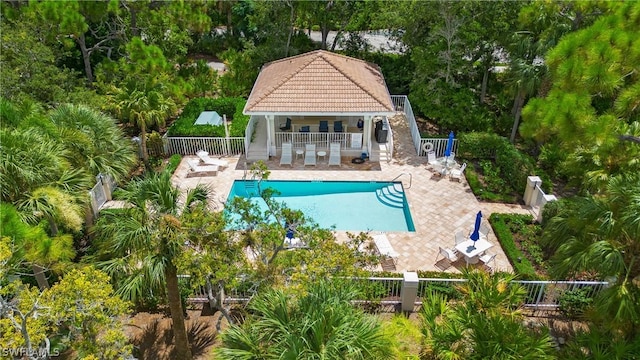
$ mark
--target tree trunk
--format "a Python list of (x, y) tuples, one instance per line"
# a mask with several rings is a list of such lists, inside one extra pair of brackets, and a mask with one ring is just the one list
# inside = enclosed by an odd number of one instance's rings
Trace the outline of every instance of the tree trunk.
[(174, 264), (169, 262), (165, 269), (165, 274), (167, 290), (167, 295), (171, 314), (173, 331), (174, 335), (174, 340), (176, 352), (176, 358), (182, 360), (192, 360), (192, 355), (187, 334), (183, 310), (180, 296), (180, 292), (178, 284), (177, 270)]
[(221, 321), (223, 317), (230, 323), (228, 324), (234, 324), (233, 320), (228, 310), (224, 306), (224, 300), (225, 296), (224, 291), (224, 281), (219, 281), (217, 285), (217, 290), (214, 296), (213, 286), (209, 277), (207, 277), (206, 280), (207, 297), (209, 302), (209, 305), (214, 313), (216, 310), (221, 312), (223, 316), (219, 318), (216, 327), (217, 331), (220, 332), (221, 330)]
[(327, 39), (329, 31), (329, 28), (327, 24), (323, 24), (323, 25), (321, 28), (321, 49), (326, 50), (327, 48)]
[(489, 75), (489, 68), (485, 68), (481, 86), (480, 102), (483, 103), (485, 102), (487, 88)]
[(48, 280), (47, 279), (45, 275), (46, 268), (42, 267), (34, 263), (32, 263), (32, 270), (33, 272), (39, 288), (42, 290), (49, 288)]
[(514, 121), (510, 138), (510, 142), (513, 144), (516, 136), (519, 125), (521, 113), (525, 98), (524, 91), (519, 91), (517, 96), (514, 102), (514, 106), (513, 110), (514, 114)]
[(141, 139), (140, 150), (142, 153), (142, 158), (145, 165), (146, 166), (148, 166), (149, 162), (149, 158), (146, 143), (146, 126), (143, 120), (140, 126), (141, 130)]
[(84, 34), (83, 34), (76, 38), (76, 40), (79, 45), (82, 54), (85, 71), (88, 84), (92, 84), (94, 79), (93, 76), (90, 59), (91, 54), (86, 46), (86, 42)]
[(131, 28), (132, 36), (137, 37), (141, 36), (140, 35), (140, 30), (137, 25), (137, 10), (135, 9), (135, 5), (130, 5), (129, 9), (130, 15)]
[(295, 30), (295, 22), (294, 24), (295, 17), (294, 6), (291, 2), (287, 2), (287, 5), (290, 6), (291, 11), (290, 14), (290, 25), (287, 40), (285, 52), (285, 57), (289, 57), (289, 50), (292, 37), (293, 33)]

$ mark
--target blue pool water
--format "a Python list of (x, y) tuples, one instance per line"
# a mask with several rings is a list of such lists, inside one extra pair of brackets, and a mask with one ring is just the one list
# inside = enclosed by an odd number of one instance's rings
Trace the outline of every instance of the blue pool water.
[[(415, 231), (415, 229), (402, 184), (397, 182), (305, 181), (269, 181), (260, 181), (260, 189), (272, 188), (280, 193), (274, 196), (275, 200), (285, 203), (287, 207), (301, 211), (324, 228), (335, 226), (335, 230), (352, 231)], [(259, 203), (265, 204), (259, 197), (255, 181), (236, 180), (233, 185), (229, 194), (228, 201), (236, 196), (255, 199)]]

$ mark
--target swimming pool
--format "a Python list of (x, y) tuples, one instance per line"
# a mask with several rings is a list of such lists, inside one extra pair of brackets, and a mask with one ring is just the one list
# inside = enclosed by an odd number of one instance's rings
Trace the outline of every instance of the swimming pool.
[[(398, 182), (321, 181), (283, 181), (265, 180), (260, 182), (260, 189), (271, 188), (280, 193), (273, 197), (278, 201), (285, 203), (287, 207), (301, 211), (324, 228), (335, 226), (335, 230), (354, 231), (416, 231), (414, 226), (402, 184)], [(236, 196), (254, 199), (264, 206), (264, 202), (259, 197), (255, 181), (236, 180), (229, 193), (228, 200)]]

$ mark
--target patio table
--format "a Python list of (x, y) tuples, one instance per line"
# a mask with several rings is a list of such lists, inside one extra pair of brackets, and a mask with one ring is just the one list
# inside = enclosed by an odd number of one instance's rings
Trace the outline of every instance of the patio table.
[(494, 245), (488, 242), (486, 236), (481, 235), (479, 239), (474, 244), (473, 240), (469, 239), (456, 245), (455, 248), (458, 252), (464, 256), (467, 264), (476, 264), (479, 260), (479, 256), (483, 254), (483, 253)]
[(453, 169), (458, 168), (461, 166), (454, 160), (448, 159), (445, 157), (441, 157), (436, 159), (437, 163), (441, 166), (441, 170), (439, 170), (442, 175), (447, 175)]

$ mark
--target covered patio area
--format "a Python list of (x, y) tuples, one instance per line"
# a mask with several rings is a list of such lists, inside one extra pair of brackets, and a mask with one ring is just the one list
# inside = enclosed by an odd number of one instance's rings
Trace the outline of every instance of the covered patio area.
[[(248, 161), (263, 160), (280, 156), (282, 143), (291, 143), (294, 149), (304, 148), (306, 144), (314, 144), (319, 151), (327, 151), (331, 143), (340, 143), (343, 156), (352, 157), (366, 153), (372, 160), (377, 160), (386, 153), (386, 143), (391, 140), (388, 116), (395, 115), (394, 107), (379, 66), (360, 60), (320, 50), (264, 64), (245, 107), (244, 113), (252, 116), (248, 129), (251, 134), (251, 141), (247, 148)], [(385, 137), (381, 136), (383, 127)]]

